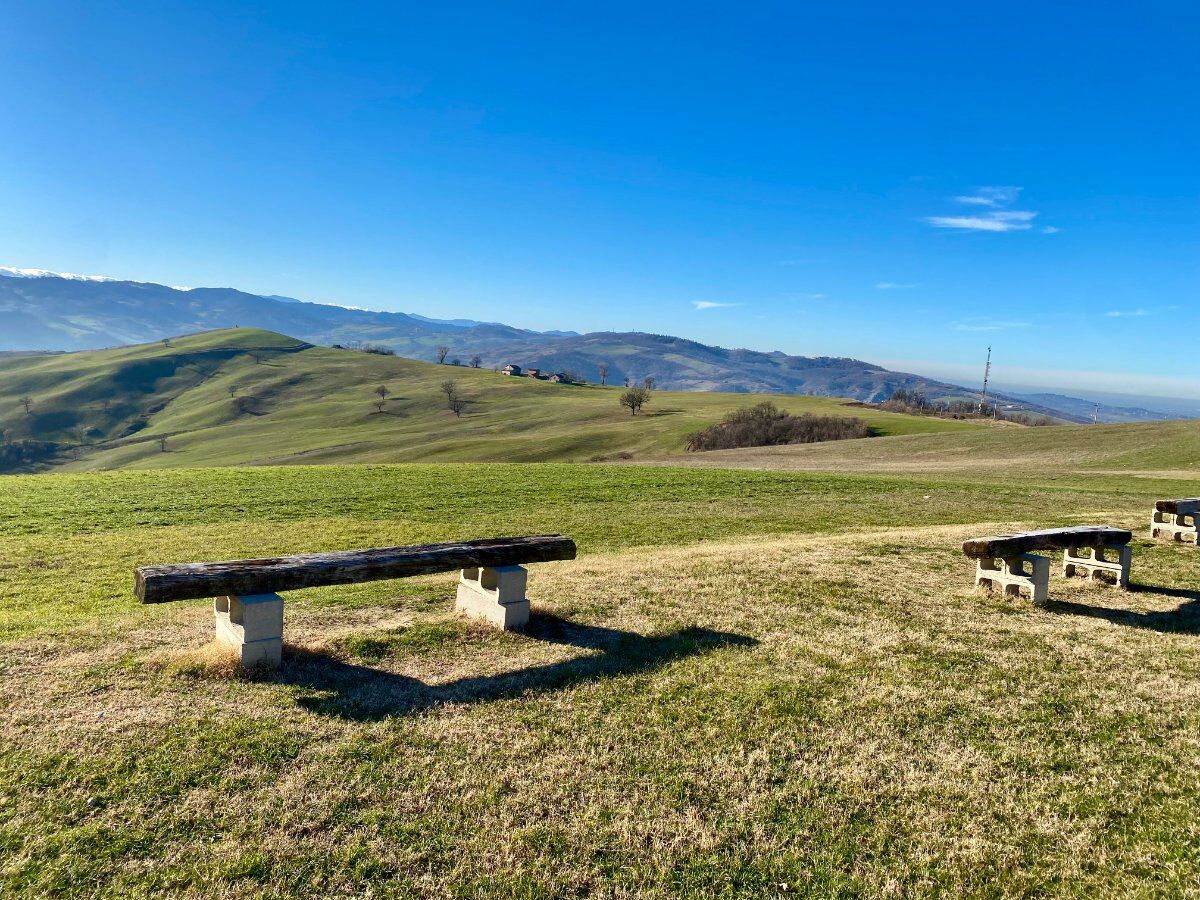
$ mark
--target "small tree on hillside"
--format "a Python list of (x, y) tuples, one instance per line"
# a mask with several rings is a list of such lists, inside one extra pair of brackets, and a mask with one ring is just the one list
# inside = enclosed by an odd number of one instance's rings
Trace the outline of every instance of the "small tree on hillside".
[(374, 392), (379, 398), (377, 405), (378, 410), (382, 412), (382, 410), (390, 391), (386, 385), (380, 383), (374, 390)]
[(444, 364), (446, 358), (450, 351), (450, 348), (446, 346), (438, 346), (436, 349), (437, 359), (439, 364)]
[(470, 361), (470, 365), (472, 368), (479, 369), (482, 364), (482, 357), (478, 355), (473, 355)]
[(620, 398), (620, 405), (631, 410), (631, 415), (636, 415), (641, 409), (650, 399), (650, 391), (645, 388), (640, 387), (638, 388), (631, 388), (623, 392)]
[(460, 395), (456, 394), (448, 398), (448, 407), (457, 417), (461, 417), (469, 402), (468, 400)]
[(24, 410), (27, 415), (31, 414), (31, 408), (33, 400), (30, 396), (26, 395), (18, 398), (18, 402), (24, 407)]
[(157, 438), (160, 448), (160, 452), (167, 452), (168, 446), (168, 436), (162, 435)]
[(646, 376), (643, 380), (644, 388), (648, 391), (653, 390), (655, 385), (655, 378), (652, 376)]
[(598, 367), (598, 371), (601, 385), (606, 385), (607, 379), (609, 372), (609, 364), (605, 363), (601, 363)]
[(440, 385), (440, 389), (446, 396), (448, 401), (459, 394), (457, 382), (452, 379), (445, 379)]

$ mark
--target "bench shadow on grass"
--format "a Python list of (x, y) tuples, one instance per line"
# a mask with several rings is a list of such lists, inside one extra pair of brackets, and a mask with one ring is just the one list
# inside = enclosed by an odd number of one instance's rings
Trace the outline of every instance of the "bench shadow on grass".
[(1160, 632), (1187, 634), (1200, 634), (1200, 591), (1147, 585), (1131, 584), (1128, 592), (1177, 598), (1184, 601), (1173, 610), (1146, 612), (1139, 612), (1120, 608), (1094, 605), (1069, 601), (1052, 600), (1047, 609), (1052, 612), (1100, 618), (1122, 626), (1148, 629)]
[(535, 640), (568, 645), (597, 652), (563, 661), (492, 675), (469, 677), (438, 685), (428, 685), (418, 679), (344, 661), (329, 654), (293, 648), (285, 653), (284, 666), (270, 680), (306, 688), (317, 693), (297, 698), (298, 705), (316, 714), (365, 722), (412, 714), (450, 703), (478, 703), (555, 691), (590, 681), (652, 671), (680, 659), (704, 654), (725, 647), (752, 647), (759, 642), (747, 636), (693, 627), (657, 637), (574, 623), (553, 615), (535, 613), (523, 635)]

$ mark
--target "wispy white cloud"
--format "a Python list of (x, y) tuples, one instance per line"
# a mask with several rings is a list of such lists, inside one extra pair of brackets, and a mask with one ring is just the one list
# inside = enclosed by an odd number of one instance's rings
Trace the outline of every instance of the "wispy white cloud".
[(977, 189), (974, 194), (955, 196), (955, 201), (964, 204), (985, 206), (994, 208), (1007, 206), (1015, 202), (1023, 188), (1012, 186), (984, 186)]
[(727, 303), (704, 300), (693, 300), (692, 304), (696, 310), (701, 310), (723, 308), (728, 308), (740, 306), (742, 304), (736, 303)]
[(880, 290), (895, 290), (910, 289), (916, 287), (917, 283), (904, 283), (888, 281), (876, 283), (876, 288)]
[(1130, 310), (1116, 310), (1107, 312), (1105, 316), (1113, 318), (1127, 318), (1142, 317), (1150, 315), (1150, 312), (1142, 308)]
[(1028, 230), (1032, 228), (1032, 219), (1037, 216), (1037, 212), (1016, 210), (998, 210), (972, 216), (936, 216), (924, 218), (927, 223), (940, 228), (993, 232), (1007, 232)]
[(952, 326), (954, 330), (966, 332), (990, 332), (1017, 329), (1029, 327), (1030, 323), (1025, 321), (968, 319), (955, 322)]
[[(962, 231), (977, 231), (999, 233), (1031, 230), (1034, 226), (1033, 221), (1039, 214), (1035, 211), (1009, 208), (1016, 202), (1022, 189), (1011, 186), (985, 186), (977, 189), (974, 193), (955, 196), (953, 202), (982, 209), (964, 214), (933, 216), (924, 217), (923, 221), (934, 227)], [(1054, 233), (1059, 229), (1045, 225), (1040, 232), (1047, 234)]]

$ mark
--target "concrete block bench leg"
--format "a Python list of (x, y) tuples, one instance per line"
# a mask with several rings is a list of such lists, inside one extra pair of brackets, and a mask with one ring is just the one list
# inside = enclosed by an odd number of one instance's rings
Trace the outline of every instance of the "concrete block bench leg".
[(244, 668), (260, 667), (276, 668), (281, 664), (283, 628), (283, 597), (273, 594), (216, 597), (214, 601), (217, 642), (235, 649)]
[(1023, 554), (1007, 559), (980, 559), (977, 564), (976, 587), (985, 587), (989, 590), (1001, 587), (1007, 596), (1021, 596), (1022, 591), (1028, 591), (1030, 599), (1035, 605), (1044, 606), (1049, 602), (1048, 591), (1050, 567), (1050, 559), (1032, 554)]
[(499, 627), (508, 630), (519, 630), (527, 625), (530, 615), (530, 604), (526, 597), (527, 571), (523, 566), (515, 565), (490, 568), (471, 568), (462, 570), (457, 590), (456, 609), (472, 617), (486, 620)]
[(1094, 580), (1099, 580), (1103, 572), (1114, 576), (1118, 587), (1127, 588), (1129, 584), (1132, 558), (1132, 547), (1126, 545), (1091, 549), (1091, 556), (1084, 556), (1084, 548), (1070, 548), (1064, 551), (1063, 574), (1066, 578), (1080, 573)]
[(1198, 514), (1174, 514), (1155, 511), (1152, 516), (1151, 529), (1151, 534), (1153, 538), (1163, 537), (1167, 539), (1182, 542), (1189, 542), (1200, 547), (1200, 524)]

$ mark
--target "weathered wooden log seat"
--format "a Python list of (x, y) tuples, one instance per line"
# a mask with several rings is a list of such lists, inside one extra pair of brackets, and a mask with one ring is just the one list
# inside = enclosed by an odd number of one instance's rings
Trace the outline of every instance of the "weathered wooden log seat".
[(1200, 545), (1200, 498), (1165, 500), (1157, 501), (1151, 524), (1151, 534), (1154, 539), (1160, 537), (1181, 542), (1189, 542), (1196, 546)]
[(147, 566), (136, 569), (135, 594), (144, 604), (214, 597), (217, 640), (236, 648), (243, 666), (278, 666), (281, 661), (283, 629), (283, 601), (278, 592), (303, 588), (363, 582), (461, 570), (455, 608), (509, 630), (523, 628), (529, 619), (529, 603), (526, 597), (527, 564), (576, 558), (576, 544), (564, 535), (552, 534), (488, 539), (428, 545), (351, 550), (260, 559)]
[(991, 589), (1002, 588), (1007, 595), (1018, 596), (1027, 591), (1032, 603), (1044, 606), (1048, 601), (1050, 558), (1034, 555), (1038, 551), (1064, 550), (1063, 576), (1083, 574), (1096, 579), (1110, 576), (1122, 587), (1128, 587), (1132, 555), (1132, 532), (1106, 526), (1080, 526), (972, 539), (963, 543), (963, 551), (966, 556), (977, 560), (976, 586)]

